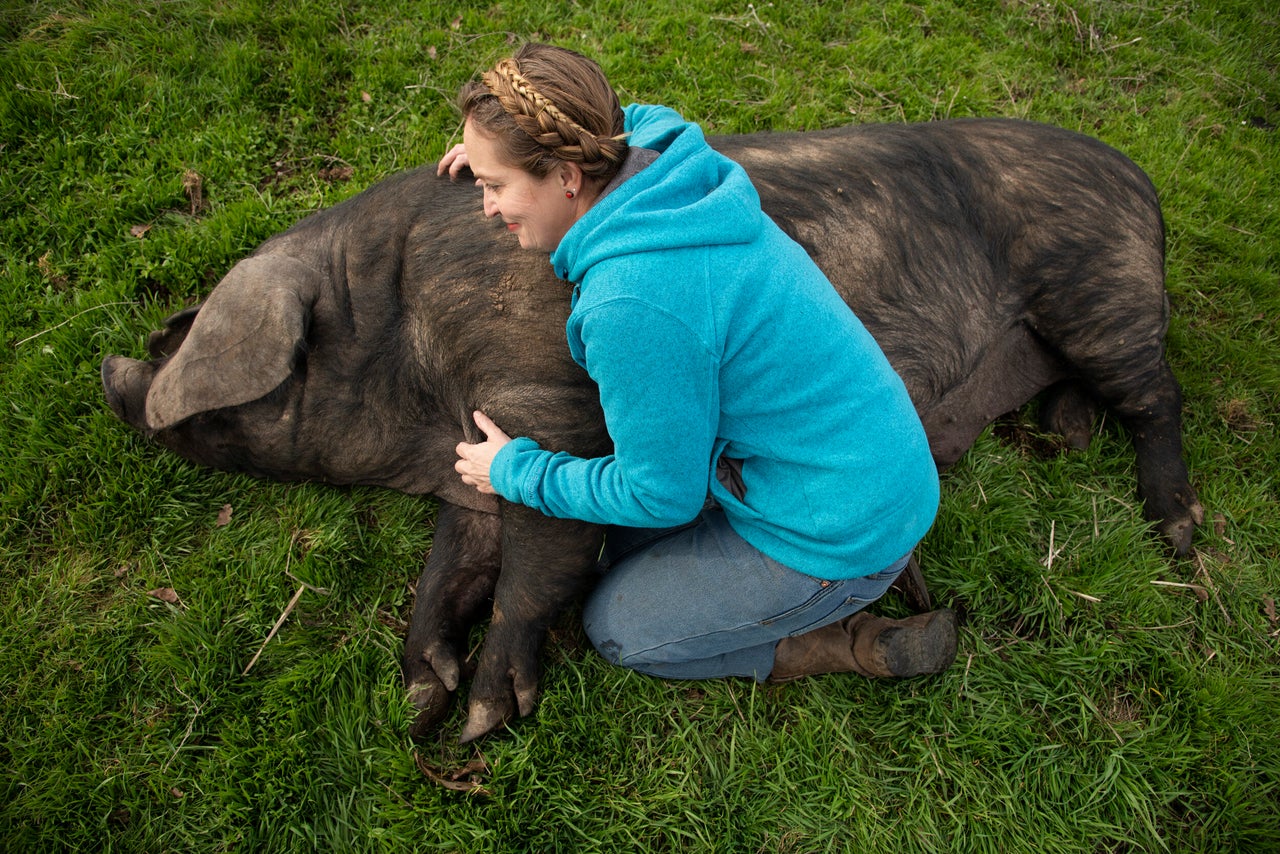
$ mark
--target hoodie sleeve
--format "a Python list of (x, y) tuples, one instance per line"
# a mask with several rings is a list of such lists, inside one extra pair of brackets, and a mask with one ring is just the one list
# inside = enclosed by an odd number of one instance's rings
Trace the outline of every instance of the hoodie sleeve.
[(614, 454), (590, 460), (540, 449), (531, 439), (519, 439), (505, 446), (493, 461), (490, 480), (501, 496), (553, 516), (634, 527), (668, 527), (690, 521), (704, 505), (719, 412), (717, 361), (698, 335), (677, 317), (639, 300), (623, 297), (595, 307), (582, 318), (580, 330), (589, 372), (598, 384)]

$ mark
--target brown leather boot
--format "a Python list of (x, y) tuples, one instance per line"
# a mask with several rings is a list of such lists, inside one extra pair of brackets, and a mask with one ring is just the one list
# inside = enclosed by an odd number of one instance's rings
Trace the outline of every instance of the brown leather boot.
[(943, 672), (954, 661), (957, 651), (956, 616), (951, 609), (941, 609), (900, 620), (884, 618), (862, 611), (845, 619), (798, 636), (782, 639), (776, 647), (774, 666), (768, 681), (777, 682), (788, 681), (804, 676), (835, 672), (855, 672), (868, 677), (909, 677)]

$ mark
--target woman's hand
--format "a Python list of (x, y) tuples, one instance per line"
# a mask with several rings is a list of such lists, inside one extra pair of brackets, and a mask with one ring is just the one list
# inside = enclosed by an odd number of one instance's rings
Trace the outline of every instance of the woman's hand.
[[(469, 163), (464, 144), (457, 144), (445, 154), (439, 162), (437, 169), (437, 176), (443, 176), (447, 172), (451, 180), (455, 180), (462, 170), (469, 167)], [(477, 184), (481, 183), (477, 179)]]
[(459, 443), (455, 449), (460, 459), (455, 464), (455, 469), (461, 476), (463, 483), (474, 487), (482, 493), (496, 494), (490, 482), (490, 470), (493, 459), (501, 448), (512, 439), (481, 411), (474, 411), (473, 416), (476, 424), (486, 436), (486, 441), (477, 444)]

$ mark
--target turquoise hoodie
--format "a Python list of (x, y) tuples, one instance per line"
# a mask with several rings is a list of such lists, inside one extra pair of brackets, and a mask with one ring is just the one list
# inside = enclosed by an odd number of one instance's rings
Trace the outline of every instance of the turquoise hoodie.
[[(570, 229), (550, 258), (558, 277), (576, 284), (566, 333), (572, 356), (596, 381), (615, 453), (593, 460), (543, 450), (529, 438), (514, 439), (495, 456), (489, 477), (500, 495), (553, 516), (634, 527), (668, 527), (688, 522), (700, 512), (708, 492), (721, 504), (734, 530), (764, 554), (799, 571), (821, 578), (850, 578), (879, 571), (909, 552), (932, 525), (939, 498), (937, 474), (921, 424), (903, 385), (872, 338), (807, 254), (761, 210), (759, 196), (742, 167), (708, 147), (700, 128), (665, 107), (634, 105), (625, 110), (630, 146), (657, 150), (658, 158), (603, 197)], [(720, 457), (741, 462), (742, 498), (735, 497), (715, 475)]]

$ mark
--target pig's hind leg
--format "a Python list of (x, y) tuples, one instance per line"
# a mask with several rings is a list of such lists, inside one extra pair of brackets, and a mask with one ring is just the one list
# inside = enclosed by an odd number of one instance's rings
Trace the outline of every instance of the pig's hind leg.
[(1146, 519), (1155, 523), (1159, 532), (1179, 555), (1184, 555), (1190, 550), (1195, 529), (1203, 522), (1204, 510), (1191, 483), (1183, 456), (1180, 388), (1160, 348), (1152, 347), (1146, 369), (1137, 369), (1132, 361), (1116, 366), (1115, 372), (1099, 379), (1097, 387), (1104, 400), (1117, 414), (1130, 436), (1135, 452), (1139, 496), (1143, 499)]
[(410, 699), (418, 712), (409, 732), (417, 741), (427, 738), (444, 719), (465, 670), (465, 646), (470, 628), (488, 610), (501, 566), (501, 517), (468, 509), (442, 501), (437, 516), (432, 547), (417, 585), (414, 606), (404, 648), (403, 677)]
[(1131, 437), (1136, 457), (1138, 490), (1145, 507), (1145, 516), (1180, 556), (1190, 549), (1195, 528), (1203, 521), (1203, 509), (1190, 482), (1182, 447), (1181, 391), (1165, 357), (1164, 340), (1168, 317), (1158, 231), (1143, 241), (1136, 233), (1126, 239), (1095, 240), (1072, 271), (1058, 280), (1071, 286), (1061, 288), (1060, 294), (1072, 293), (1075, 297), (1040, 302), (1036, 326), (1086, 391), (1078, 388), (1051, 400), (1049, 413), (1059, 430), (1071, 434), (1065, 422), (1079, 423), (1091, 414), (1088, 398), (1093, 396), (1117, 416)]

